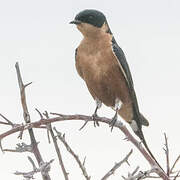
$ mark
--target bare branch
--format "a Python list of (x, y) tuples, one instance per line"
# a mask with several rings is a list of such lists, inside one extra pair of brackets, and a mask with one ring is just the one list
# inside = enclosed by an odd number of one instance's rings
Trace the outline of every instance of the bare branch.
[[(23, 125), (12, 129), (2, 134), (0, 134), (0, 139), (2, 139), (7, 136), (14, 133), (22, 130), (23, 128), (26, 129), (37, 127), (39, 127), (42, 125), (46, 125), (50, 123), (57, 122), (59, 122), (67, 120), (73, 120), (71, 121), (77, 120), (90, 121), (94, 121), (94, 120), (108, 124), (110, 124), (111, 120), (111, 119), (104, 117), (97, 117), (93, 119), (92, 118), (91, 116), (81, 115), (78, 114), (74, 115), (66, 115), (58, 114), (58, 117), (46, 119), (42, 119), (38, 121), (31, 123), (29, 123), (26, 127)], [(121, 123), (123, 122), (117, 121), (114, 126), (115, 127), (119, 128), (125, 135), (130, 142), (136, 146), (136, 147), (141, 153), (144, 157), (149, 163), (152, 167), (157, 167), (157, 171), (156, 173), (164, 179), (167, 180), (169, 179), (167, 175), (160, 169), (159, 169), (157, 164), (156, 163), (143, 147), (130, 133), (126, 126)], [(56, 113), (52, 113), (50, 114), (54, 114)], [(57, 116), (57, 113), (56, 114)]]
[(34, 174), (40, 172), (41, 172), (41, 174), (45, 175), (49, 172), (50, 168), (50, 164), (55, 160), (50, 160), (49, 162), (41, 163), (39, 168), (36, 167), (34, 162), (31, 157), (28, 156), (28, 160), (29, 160), (33, 167), (33, 170), (29, 172), (23, 172), (17, 171), (13, 174), (17, 175), (21, 175), (27, 180), (34, 179)]
[(4, 116), (5, 115), (0, 114), (1, 117), (7, 121), (7, 123), (5, 124), (11, 125), (13, 128), (14, 125), (11, 121)]
[(165, 142), (165, 148), (163, 148), (165, 152), (166, 156), (166, 160), (167, 170), (167, 175), (169, 178), (170, 173), (170, 169), (169, 160), (169, 150), (167, 137), (165, 132), (164, 134)]
[(178, 179), (176, 178), (180, 176), (179, 175), (180, 172), (178, 172), (176, 176), (175, 176), (173, 180), (174, 180)]
[(138, 165), (136, 168), (132, 173), (132, 175), (135, 175), (138, 171), (140, 167)]
[[(22, 108), (23, 108), (23, 113), (24, 119), (27, 124), (31, 122), (30, 115), (28, 111), (27, 102), (26, 104), (26, 99), (25, 88), (32, 83), (29, 83), (25, 85), (23, 83), (18, 62), (15, 65), (16, 70), (17, 74), (18, 81), (20, 92)], [(39, 150), (37, 146), (37, 143), (35, 138), (34, 133), (32, 128), (30, 128), (28, 129), (31, 141), (31, 144), (33, 148), (33, 152), (38, 162), (39, 166), (40, 166), (43, 161), (42, 157)], [(50, 177), (48, 173), (44, 174), (41, 173), (43, 178), (43, 180), (50, 180)], [(25, 128), (25, 126), (22, 128), (21, 129), (22, 133), (20, 133), (20, 137), (22, 137), (22, 134)], [(14, 129), (13, 127), (12, 131)]]
[[(128, 177), (126, 179), (123, 175), (123, 179), (126, 180), (138, 180), (148, 178), (151, 176), (149, 175), (155, 172), (156, 172), (156, 168), (152, 168), (152, 169), (145, 171), (144, 172), (140, 171), (139, 172), (136, 176), (135, 174), (135, 170), (133, 173), (128, 173)], [(137, 170), (136, 171), (137, 173)]]
[(33, 169), (33, 171), (37, 171), (38, 168), (36, 167), (34, 162), (30, 156), (28, 156), (28, 160), (31, 162)]
[(68, 144), (65, 139), (65, 135), (63, 133), (63, 135), (59, 132), (57, 131), (55, 127), (54, 128), (55, 132), (56, 130), (57, 136), (64, 145), (69, 153), (72, 155), (78, 164), (86, 180), (90, 180), (90, 176), (88, 174), (84, 165), (85, 164), (85, 160), (84, 159), (83, 163), (81, 162), (78, 156), (79, 155), (76, 155), (72, 149)]
[[(68, 175), (69, 173), (66, 171), (62, 157), (61, 152), (59, 148), (57, 143), (57, 139), (53, 132), (51, 124), (47, 124), (48, 133), (50, 130), (51, 138), (52, 136), (54, 146), (58, 157), (59, 163), (63, 173), (64, 177), (65, 180), (69, 180)], [(42, 114), (48, 119), (49, 117), (48, 113), (46, 110), (45, 113)], [(48, 135), (48, 137), (50, 143), (50, 139)]]
[(40, 117), (40, 119), (43, 119), (43, 116), (41, 112), (36, 108), (35, 109), (38, 113)]
[(115, 163), (115, 164), (112, 169), (105, 174), (101, 180), (107, 180), (105, 179), (109, 178), (109, 176), (110, 176), (115, 173), (115, 172), (122, 164), (126, 162), (126, 164), (128, 160), (133, 151), (131, 148), (131, 151), (127, 154), (125, 158), (118, 163)]
[(27, 152), (33, 152), (33, 150), (32, 145), (28, 145), (24, 143), (18, 143), (16, 149), (12, 150), (13, 149), (3, 149), (3, 151), (10, 152), (20, 152), (18, 153)]
[[(47, 124), (46, 127), (47, 131), (47, 135), (49, 144), (51, 143), (50, 139), (50, 135), (49, 134), (51, 128), (52, 130), (51, 124)], [(46, 111), (42, 114), (48, 119), (49, 117), (48, 112)]]
[(175, 167), (180, 158), (180, 154), (176, 159), (171, 169), (170, 168), (170, 173), (173, 173), (173, 170)]

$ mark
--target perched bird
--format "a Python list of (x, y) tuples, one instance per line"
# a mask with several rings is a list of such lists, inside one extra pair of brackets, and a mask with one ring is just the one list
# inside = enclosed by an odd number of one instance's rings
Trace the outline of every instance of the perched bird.
[(78, 73), (85, 82), (90, 93), (95, 100), (97, 105), (94, 113), (92, 117), (97, 117), (97, 111), (101, 106), (102, 103), (107, 106), (111, 107), (115, 110), (115, 114), (112, 120), (111, 124), (112, 128), (116, 122), (118, 114), (127, 122), (129, 123), (136, 135), (140, 138), (150, 154), (154, 157), (150, 151), (146, 143), (142, 130), (142, 125), (148, 126), (149, 124), (145, 117), (140, 113), (136, 96), (133, 83), (132, 77), (124, 54), (122, 50), (118, 45), (115, 40), (107, 22), (105, 15), (101, 12), (96, 10), (91, 9), (87, 9), (82, 11), (76, 15), (74, 20), (69, 23), (77, 25), (77, 29), (82, 33), (83, 39), (80, 44), (75, 53), (75, 58), (76, 68)]
[(83, 35), (84, 37), (79, 46), (76, 50), (75, 56), (76, 62), (76, 68), (78, 73), (85, 82), (89, 91), (95, 100), (97, 105), (93, 117), (97, 116), (97, 111), (101, 106), (102, 103), (113, 108), (116, 112), (114, 117), (112, 119), (112, 126), (114, 125), (117, 119), (117, 114), (119, 114), (125, 121), (129, 123), (136, 134), (139, 133), (139, 129), (141, 129), (142, 125), (148, 126), (149, 124), (147, 120), (139, 112), (139, 110), (135, 92), (131, 75), (125, 56), (122, 50), (118, 45), (115, 40), (107, 22), (106, 17), (100, 11), (87, 9), (83, 11), (76, 15), (74, 20), (69, 23), (76, 24), (78, 29)]

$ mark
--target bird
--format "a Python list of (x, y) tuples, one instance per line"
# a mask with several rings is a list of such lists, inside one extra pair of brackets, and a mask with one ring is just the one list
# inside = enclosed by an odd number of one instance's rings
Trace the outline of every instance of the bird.
[(144, 145), (153, 159), (157, 162), (150, 150), (147, 144), (142, 130), (142, 126), (149, 126), (148, 120), (140, 113), (131, 72), (124, 53), (117, 43), (110, 28), (106, 18), (104, 14), (100, 11), (93, 9), (85, 9), (77, 14), (74, 19), (69, 23), (76, 25), (78, 30), (83, 34), (83, 38), (79, 45), (75, 51), (75, 64), (77, 71), (80, 76), (85, 82), (90, 93), (94, 99), (96, 103), (96, 107), (94, 112), (92, 116), (94, 119), (98, 116), (97, 111), (101, 108), (102, 104), (112, 108), (115, 112), (110, 124), (111, 130), (115, 124), (119, 115), (129, 124), (134, 132), (142, 141)]

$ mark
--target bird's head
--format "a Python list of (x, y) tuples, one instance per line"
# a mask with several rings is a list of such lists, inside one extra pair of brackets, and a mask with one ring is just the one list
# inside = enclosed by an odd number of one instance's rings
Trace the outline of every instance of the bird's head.
[(85, 36), (98, 36), (98, 34), (103, 32), (107, 33), (111, 33), (108, 25), (106, 19), (105, 15), (101, 12), (96, 10), (91, 9), (87, 9), (82, 11), (76, 15), (74, 20), (69, 23), (77, 25), (78, 30)]

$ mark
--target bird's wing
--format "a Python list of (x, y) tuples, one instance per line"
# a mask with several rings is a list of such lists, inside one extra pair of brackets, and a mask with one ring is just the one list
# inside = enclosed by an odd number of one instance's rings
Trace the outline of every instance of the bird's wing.
[(124, 75), (127, 82), (128, 87), (130, 95), (132, 99), (133, 109), (133, 117), (134, 115), (133, 119), (137, 122), (138, 127), (141, 129), (142, 125), (140, 118), (141, 118), (140, 116), (138, 104), (135, 92), (132, 78), (130, 70), (124, 54), (124, 53), (120, 47), (119, 47), (114, 38), (113, 37), (112, 44), (112, 48), (114, 55), (115, 55), (118, 62), (120, 68)]

